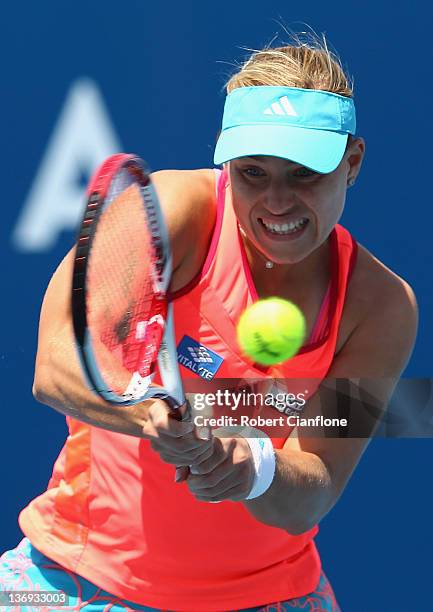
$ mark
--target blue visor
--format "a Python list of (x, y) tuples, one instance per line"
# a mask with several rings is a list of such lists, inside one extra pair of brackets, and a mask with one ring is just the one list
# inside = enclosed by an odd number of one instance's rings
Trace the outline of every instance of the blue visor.
[(356, 127), (355, 107), (353, 99), (326, 91), (288, 87), (266, 86), (238, 87), (227, 96), (224, 111), (222, 129), (215, 149), (214, 164), (220, 164), (239, 157), (258, 155), (274, 156), (284, 158), (312, 169), (317, 172), (328, 173), (336, 169), (343, 157), (347, 142), (348, 134), (354, 134)]

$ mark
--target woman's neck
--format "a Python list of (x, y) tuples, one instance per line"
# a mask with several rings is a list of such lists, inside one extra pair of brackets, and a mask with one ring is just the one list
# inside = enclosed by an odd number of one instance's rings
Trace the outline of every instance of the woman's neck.
[(303, 260), (293, 264), (280, 264), (272, 262), (272, 267), (267, 265), (268, 259), (253, 246), (242, 231), (241, 236), (243, 241), (252, 276), (259, 298), (268, 295), (280, 295), (284, 298), (287, 291), (298, 293), (302, 295), (313, 286), (327, 284), (329, 280), (330, 268), (330, 258), (329, 237), (322, 245)]

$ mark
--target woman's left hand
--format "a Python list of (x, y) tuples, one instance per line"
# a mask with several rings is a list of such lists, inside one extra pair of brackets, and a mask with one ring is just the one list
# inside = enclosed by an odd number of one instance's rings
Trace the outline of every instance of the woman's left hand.
[(198, 466), (191, 466), (189, 475), (186, 482), (191, 492), (199, 501), (216, 502), (228, 500), (235, 501), (245, 500), (251, 490), (253, 485), (255, 474), (253, 458), (248, 442), (242, 437), (220, 438), (214, 437), (214, 451), (210, 457)]

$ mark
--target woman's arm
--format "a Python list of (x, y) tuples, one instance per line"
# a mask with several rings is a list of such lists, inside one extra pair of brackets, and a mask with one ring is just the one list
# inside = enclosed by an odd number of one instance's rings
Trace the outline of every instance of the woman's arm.
[(346, 379), (350, 389), (349, 436), (356, 437), (342, 438), (313, 437), (315, 432), (300, 428), (287, 440), (283, 449), (276, 451), (276, 473), (272, 484), (266, 493), (253, 500), (243, 502), (248, 510), (261, 522), (282, 528), (293, 534), (303, 533), (311, 528), (329, 512), (341, 495), (380, 421), (378, 417), (384, 413), (397, 383), (410, 357), (416, 337), (418, 318), (416, 299), (408, 284), (394, 276), (388, 280), (374, 301), (370, 314), (354, 331), (334, 361), (328, 374), (329, 392), (316, 394), (308, 404), (302, 416), (336, 416), (338, 398), (332, 387), (337, 379)]

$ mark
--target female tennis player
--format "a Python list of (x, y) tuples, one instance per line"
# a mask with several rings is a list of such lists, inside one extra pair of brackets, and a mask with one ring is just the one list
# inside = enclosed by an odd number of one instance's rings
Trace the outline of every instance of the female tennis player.
[[(333, 508), (348, 482), (377, 424), (371, 410), (356, 412), (356, 436), (343, 439), (306, 435), (301, 428), (284, 438), (198, 435), (194, 424), (172, 420), (164, 401), (147, 401), (132, 407), (114, 407), (95, 397), (85, 385), (73, 344), (69, 297), (73, 253), (68, 254), (52, 278), (42, 306), (34, 388), (37, 399), (66, 415), (70, 433), (55, 464), (48, 489), (21, 512), (18, 523), (26, 536), (17, 548), (2, 555), (0, 573), (3, 587), (12, 590), (66, 591), (75, 609), (90, 611), (115, 610), (180, 610), (190, 612), (248, 610), (340, 610), (322, 566), (314, 541), (321, 519)], [(174, 259), (174, 272), (171, 285), (179, 359), (183, 379), (201, 380), (194, 363), (206, 360), (206, 378), (356, 379), (360, 396), (367, 394), (377, 414), (383, 413), (395, 385), (410, 356), (416, 336), (417, 308), (412, 288), (362, 246), (339, 223), (348, 190), (358, 178), (365, 150), (364, 140), (356, 135), (355, 110), (351, 86), (337, 57), (324, 44), (295, 42), (291, 45), (255, 52), (228, 83), (223, 122), (215, 153), (215, 162), (222, 170), (162, 171), (153, 176), (166, 216)], [(261, 368), (240, 354), (236, 341), (236, 324), (245, 308), (257, 299), (276, 295), (296, 303), (305, 314), (308, 334), (300, 353), (277, 368)], [(312, 416), (335, 409), (332, 393), (323, 404), (318, 392), (306, 403), (304, 415)], [(366, 223), (375, 223), (372, 205), (366, 205)]]

